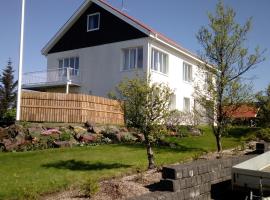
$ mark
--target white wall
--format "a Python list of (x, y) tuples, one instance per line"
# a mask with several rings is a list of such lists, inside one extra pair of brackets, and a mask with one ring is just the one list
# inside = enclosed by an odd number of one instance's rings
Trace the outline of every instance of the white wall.
[[(125, 77), (134, 77), (137, 72), (142, 73), (151, 73), (151, 78), (153, 82), (160, 82), (167, 83), (170, 88), (173, 89), (176, 96), (176, 109), (183, 110), (184, 97), (190, 98), (191, 102), (190, 101), (191, 109), (194, 105), (194, 97), (193, 99), (194, 88), (198, 80), (198, 73), (200, 73), (197, 62), (178, 52), (160, 43), (149, 38), (144, 38), (138, 39), (114, 43), (91, 47), (51, 54), (47, 55), (48, 69), (58, 69), (58, 59), (78, 56), (80, 61), (80, 71), (82, 74), (82, 86), (75, 92), (89, 94), (91, 90), (93, 95), (102, 96), (106, 97), (109, 92), (114, 90), (116, 85)], [(142, 45), (144, 54), (143, 59), (143, 70), (137, 71), (138, 70), (123, 71), (123, 48), (138, 47)], [(152, 48), (160, 50), (168, 55), (168, 61), (169, 71), (167, 75), (151, 70), (151, 52)], [(194, 81), (190, 83), (183, 80), (183, 62), (185, 62), (192, 65), (192, 68)], [(201, 76), (199, 79), (204, 80)]]
[(62, 52), (50, 54), (47, 57), (47, 63), (48, 69), (58, 69), (58, 59), (62, 58), (78, 56), (80, 61), (80, 71), (82, 74), (82, 87), (80, 87), (78, 92), (87, 94), (91, 91), (93, 95), (102, 96), (106, 97), (109, 92), (115, 89), (115, 86), (125, 77), (130, 77), (135, 75), (137, 70), (122, 71), (123, 63), (123, 49), (125, 48), (142, 46), (144, 49), (143, 62), (143, 70), (139, 70), (140, 73), (146, 72), (148, 63), (147, 62), (147, 56), (148, 42), (147, 38), (141, 38), (143, 39), (138, 39), (120, 42), (102, 45), (91, 47)]
[[(199, 80), (204, 80), (201, 70), (199, 70), (197, 61), (192, 60), (184, 55), (170, 48), (151, 39), (149, 39), (149, 54), (151, 59), (151, 48), (154, 48), (163, 52), (168, 55), (168, 63), (169, 69), (168, 75), (152, 70), (151, 71), (151, 66), (149, 63), (149, 69), (151, 76), (153, 82), (160, 82), (167, 83), (170, 88), (173, 89), (176, 96), (176, 109), (183, 111), (184, 97), (190, 98), (191, 110), (194, 105), (194, 98), (193, 96), (194, 92), (194, 88), (197, 84)], [(192, 72), (193, 72), (192, 76), (194, 80), (191, 82), (187, 82), (183, 80), (183, 62), (185, 62), (192, 65)]]

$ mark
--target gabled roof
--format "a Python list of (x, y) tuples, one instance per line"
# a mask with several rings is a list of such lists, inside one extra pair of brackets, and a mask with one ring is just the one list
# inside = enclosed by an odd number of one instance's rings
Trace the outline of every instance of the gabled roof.
[(71, 27), (84, 12), (91, 4), (92, 3), (94, 3), (118, 17), (126, 22), (144, 33), (155, 40), (160, 42), (172, 48), (193, 59), (202, 63), (202, 62), (198, 56), (192, 53), (175, 42), (162, 34), (158, 32), (146, 25), (109, 4), (104, 0), (85, 0), (85, 1), (79, 8), (71, 17), (60, 29), (53, 37), (45, 46), (42, 50), (42, 55), (47, 55), (50, 50), (60, 39)]
[(225, 108), (225, 112), (228, 117), (235, 118), (243, 118), (247, 119), (249, 118), (253, 118), (257, 117), (257, 114), (259, 110), (255, 105), (251, 105), (243, 104), (238, 107), (234, 108), (236, 107), (232, 106)]

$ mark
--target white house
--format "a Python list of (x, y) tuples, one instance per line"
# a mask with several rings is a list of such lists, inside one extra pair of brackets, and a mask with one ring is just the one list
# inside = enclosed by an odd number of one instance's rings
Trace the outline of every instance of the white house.
[(23, 88), (41, 91), (65, 92), (67, 83), (68, 83), (69, 92), (89, 94), (106, 97), (124, 77), (131, 77), (138, 73), (143, 72), (147, 74), (151, 74), (152, 81), (166, 83), (174, 90), (175, 94), (172, 101), (172, 107), (181, 110), (190, 111), (194, 104), (193, 96), (194, 88), (194, 84), (198, 78), (198, 66), (203, 63), (198, 57), (166, 37), (124, 13), (118, 10), (102, 0), (86, 0), (83, 4), (64, 25), (47, 44), (42, 50), (42, 54), (47, 57), (47, 70), (44, 72), (32, 72), (24, 74), (23, 81), (24, 79)]

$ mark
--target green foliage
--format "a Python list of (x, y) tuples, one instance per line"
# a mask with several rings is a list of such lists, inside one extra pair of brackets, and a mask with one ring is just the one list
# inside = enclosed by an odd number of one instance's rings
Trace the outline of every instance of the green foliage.
[(130, 133), (127, 133), (125, 134), (124, 135), (121, 139), (123, 143), (133, 143), (138, 139)]
[(207, 92), (198, 84), (195, 95), (197, 100), (205, 109), (206, 115), (210, 120), (215, 135), (217, 140), (217, 147), (218, 151), (222, 150), (220, 139), (222, 135), (226, 132), (226, 127), (228, 120), (225, 109), (224, 108), (231, 105), (236, 106), (250, 99), (250, 87), (243, 84), (242, 81), (242, 75), (264, 60), (262, 56), (264, 52), (260, 52), (259, 48), (256, 48), (253, 53), (250, 54), (245, 46), (245, 42), (247, 41), (247, 35), (251, 28), (251, 19), (249, 19), (243, 26), (235, 22), (235, 18), (236, 14), (232, 8), (226, 7), (223, 4), (220, 0), (216, 7), (216, 13), (208, 15), (209, 21), (209, 27), (202, 27), (197, 34), (197, 38), (203, 49), (202, 55), (201, 56), (205, 64), (201, 66), (202, 72), (200, 73), (210, 72), (212, 77), (207, 83)]
[(117, 91), (120, 97), (119, 100), (123, 101), (122, 106), (125, 116), (125, 122), (128, 127), (132, 127), (137, 129), (144, 134), (148, 157), (149, 163), (149, 169), (155, 167), (154, 161), (154, 157), (153, 152), (151, 146), (152, 140), (155, 140), (156, 133), (159, 132), (155, 129), (161, 124), (163, 124), (169, 113), (170, 104), (170, 100), (173, 93), (169, 87), (161, 83), (152, 83), (150, 77), (142, 76), (137, 75), (134, 79), (126, 79), (121, 82), (120, 83), (117, 88)]
[(99, 189), (100, 189), (99, 185), (97, 181), (90, 178), (88, 178), (82, 186), (82, 191), (86, 197), (93, 197), (97, 192), (98, 194)]
[(162, 123), (169, 113), (169, 109), (170, 99), (172, 92), (167, 85), (155, 83), (151, 83), (150, 77), (139, 77), (138, 75), (133, 79), (126, 79), (119, 84), (117, 88), (118, 93), (120, 97), (120, 100), (124, 101), (123, 107), (125, 115), (126, 122), (128, 127), (136, 128), (145, 134), (147, 132), (155, 126)]
[(9, 109), (3, 114), (2, 121), (4, 124), (11, 124), (15, 122), (16, 118), (16, 109)]
[(261, 129), (256, 132), (256, 134), (257, 138), (261, 139), (267, 142), (270, 142), (270, 128), (263, 128), (265, 129)]
[(70, 141), (71, 137), (72, 139), (72, 135), (71, 131), (64, 130), (66, 131), (62, 131), (62, 134), (61, 132), (59, 140), (62, 141)]
[(270, 83), (268, 87), (265, 92), (266, 93), (261, 92), (256, 95), (257, 100), (259, 105), (259, 109), (258, 116), (257, 115), (258, 122), (260, 126), (269, 127), (270, 127)]
[[(5, 120), (3, 119), (7, 120), (8, 119), (3, 117), (7, 116), (5, 117), (11, 117), (13, 116), (11, 111), (8, 110), (11, 109), (15, 108), (16, 98), (16, 93), (17, 81), (14, 81), (14, 71), (12, 67), (12, 63), (11, 60), (9, 60), (6, 67), (2, 72), (2, 74), (0, 74), (0, 121)], [(11, 119), (13, 118), (8, 118)]]

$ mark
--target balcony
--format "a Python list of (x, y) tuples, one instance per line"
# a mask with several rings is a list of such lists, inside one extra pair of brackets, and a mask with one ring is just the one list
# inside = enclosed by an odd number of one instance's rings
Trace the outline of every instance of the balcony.
[(23, 74), (22, 83), (22, 89), (39, 90), (43, 90), (47, 88), (63, 87), (67, 87), (71, 86), (80, 87), (81, 85), (81, 73), (78, 69), (68, 68), (64, 68), (60, 69), (55, 69), (43, 71), (31, 72), (25, 73)]

